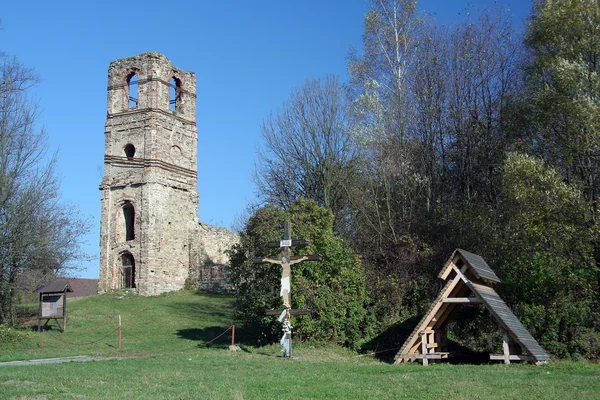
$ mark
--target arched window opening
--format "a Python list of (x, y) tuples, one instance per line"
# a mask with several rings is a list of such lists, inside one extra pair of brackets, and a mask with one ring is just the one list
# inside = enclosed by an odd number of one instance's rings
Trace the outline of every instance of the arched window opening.
[(135, 147), (133, 144), (129, 143), (125, 146), (124, 150), (127, 158), (131, 160), (134, 157), (135, 153)]
[(133, 206), (130, 202), (126, 202), (123, 206), (123, 214), (125, 225), (125, 231), (126, 241), (129, 241), (135, 239), (134, 223), (135, 217), (135, 211)]
[(128, 93), (128, 106), (133, 107), (138, 105), (138, 77), (135, 72), (131, 72), (127, 77)]
[(130, 253), (125, 253), (121, 255), (122, 271), (122, 275), (123, 281), (121, 287), (126, 288), (136, 288), (136, 278), (135, 261), (133, 257)]
[(177, 110), (180, 103), (181, 93), (181, 81), (173, 76), (169, 82), (170, 98), (169, 105), (171, 110), (173, 111)]

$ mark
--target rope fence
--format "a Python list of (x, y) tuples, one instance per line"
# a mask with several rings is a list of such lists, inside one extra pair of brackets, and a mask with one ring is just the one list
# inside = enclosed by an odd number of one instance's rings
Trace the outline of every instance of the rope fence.
[(107, 338), (115, 332), (120, 328), (117, 327), (101, 338), (90, 342), (71, 342), (63, 339), (53, 334), (51, 334), (43, 328), (42, 331), (42, 346), (40, 347), (43, 347), (44, 340), (43, 340), (45, 331), (47, 334), (48, 332), (48, 336), (52, 337), (52, 338), (69, 345), (77, 346), (90, 345), (95, 344)]
[[(149, 343), (148, 341), (132, 333), (128, 330), (123, 329), (119, 320), (119, 324), (116, 328), (105, 334), (101, 338), (90, 341), (80, 342), (67, 340), (49, 332), (42, 328), (41, 337), (41, 344), (37, 345), (40, 347), (45, 347), (45, 338), (50, 338), (59, 342), (72, 346), (88, 346), (96, 344), (107, 339), (117, 331), (117, 345), (118, 349), (122, 349), (122, 342), (123, 332), (127, 336), (133, 338), (139, 342), (145, 343)], [(235, 325), (230, 325), (220, 334), (208, 341), (195, 346), (193, 347), (197, 348), (206, 347), (219, 339), (229, 331), (232, 331), (231, 345), (235, 346)], [(152, 350), (161, 349), (154, 346)]]

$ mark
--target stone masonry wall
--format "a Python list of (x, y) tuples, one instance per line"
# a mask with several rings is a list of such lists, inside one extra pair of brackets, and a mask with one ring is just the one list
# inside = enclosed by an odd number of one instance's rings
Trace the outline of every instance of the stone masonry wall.
[(211, 292), (227, 292), (233, 289), (230, 283), (228, 270), (229, 262), (229, 257), (226, 253), (233, 245), (239, 243), (239, 235), (222, 227), (214, 227), (204, 223), (200, 222), (198, 226), (198, 246), (199, 250), (197, 261), (190, 271), (190, 280), (193, 286), (201, 290)]

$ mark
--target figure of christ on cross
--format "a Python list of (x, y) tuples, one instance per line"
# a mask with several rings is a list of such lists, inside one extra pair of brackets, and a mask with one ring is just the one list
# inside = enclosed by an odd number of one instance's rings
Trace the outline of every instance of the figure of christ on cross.
[(292, 256), (291, 246), (305, 246), (311, 243), (305, 240), (291, 240), (291, 225), (289, 221), (284, 222), (284, 240), (277, 242), (271, 242), (266, 244), (267, 247), (282, 247), (281, 257), (277, 259), (265, 258), (259, 258), (254, 261), (257, 263), (270, 263), (280, 265), (282, 273), (281, 278), (281, 286), (280, 295), (282, 298), (284, 309), (280, 310), (266, 311), (267, 315), (279, 315), (279, 321), (282, 322), (284, 335), (280, 341), (284, 348), (285, 357), (291, 357), (291, 327), (290, 316), (293, 314), (309, 314), (309, 312), (304, 310), (291, 310), (291, 266), (304, 261), (319, 261), (323, 258), (319, 255)]
[(317, 255), (303, 256), (291, 256), (291, 250), (289, 247), (285, 247), (282, 252), (282, 255), (280, 259), (263, 258), (258, 260), (263, 263), (269, 263), (281, 265), (281, 286), (280, 295), (282, 298), (284, 308), (289, 309), (291, 308), (291, 266), (304, 261), (317, 261), (321, 260), (321, 257)]

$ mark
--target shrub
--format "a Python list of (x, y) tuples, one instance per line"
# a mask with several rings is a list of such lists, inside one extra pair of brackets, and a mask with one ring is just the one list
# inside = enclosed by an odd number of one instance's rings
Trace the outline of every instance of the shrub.
[(9, 327), (7, 324), (2, 324), (0, 327), (0, 346), (5, 345), (13, 345), (21, 342), (33, 337), (34, 333), (30, 331), (24, 331)]

